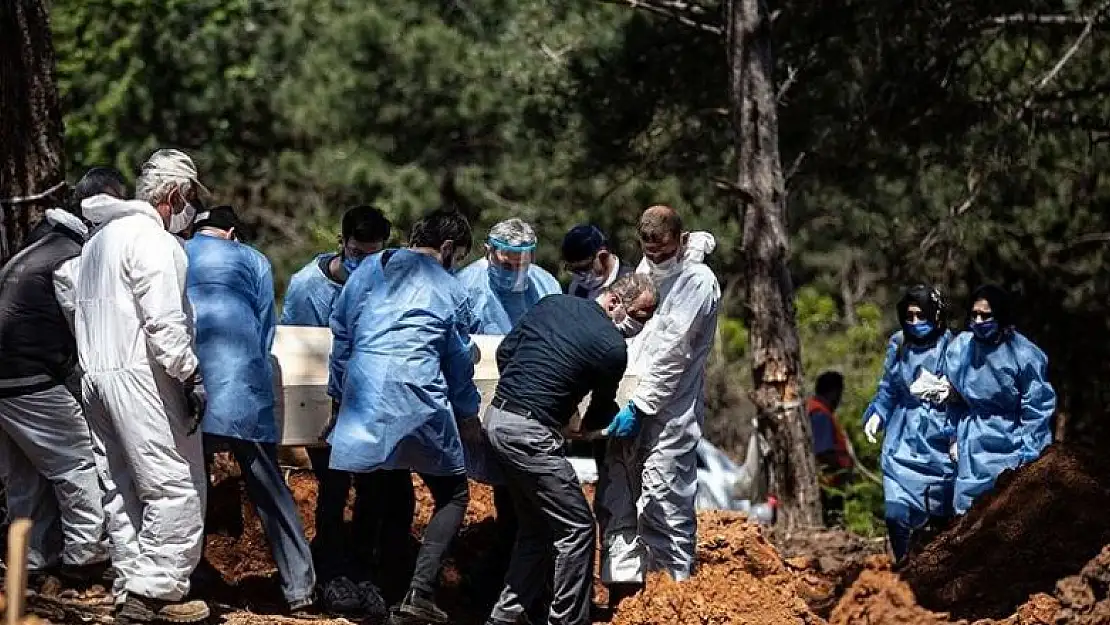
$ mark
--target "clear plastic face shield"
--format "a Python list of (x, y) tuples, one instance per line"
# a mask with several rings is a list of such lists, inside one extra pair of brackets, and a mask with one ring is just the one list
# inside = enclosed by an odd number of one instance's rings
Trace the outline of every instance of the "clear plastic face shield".
[(493, 289), (500, 292), (523, 292), (529, 287), (528, 269), (533, 261), (536, 247), (535, 243), (515, 246), (507, 242), (494, 238), (489, 238), (486, 245), (487, 251), (488, 269), (490, 284)]

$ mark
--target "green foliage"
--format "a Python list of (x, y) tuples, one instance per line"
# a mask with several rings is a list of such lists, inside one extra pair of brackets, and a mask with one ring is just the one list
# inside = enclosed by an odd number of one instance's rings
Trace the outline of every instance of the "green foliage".
[[(740, 322), (744, 276), (737, 199), (726, 190), (737, 169), (727, 93), (727, 39), (604, 1), (478, 0), (451, 2), (316, 0), (53, 0), (51, 9), (66, 130), (67, 170), (75, 177), (91, 165), (115, 165), (130, 176), (156, 146), (177, 146), (192, 153), (217, 202), (233, 204), (261, 232), (257, 244), (274, 262), (280, 293), (289, 274), (320, 250), (334, 248), (340, 214), (350, 204), (373, 201), (391, 216), (400, 242), (415, 217), (440, 202), (437, 186), (452, 171), (479, 240), (491, 224), (513, 215), (532, 221), (540, 235), (539, 262), (557, 271), (559, 240), (569, 225), (588, 220), (602, 227), (626, 262), (638, 259), (633, 227), (643, 207), (662, 202), (680, 208), (689, 229), (710, 229), (719, 241), (711, 262), (727, 295), (712, 405), (718, 413), (743, 421), (746, 333)], [(863, 462), (873, 468), (876, 450), (860, 438), (858, 418), (876, 384), (893, 302), (904, 285), (929, 280), (945, 287), (961, 313), (968, 291), (982, 281), (1000, 281), (1036, 304), (1019, 307), (1019, 326), (1047, 351), (1070, 431), (1097, 442), (1110, 434), (1101, 380), (1110, 375), (1110, 273), (1106, 272), (1110, 226), (1110, 80), (1110, 49), (1100, 28), (1055, 74), (1049, 74), (1082, 29), (1066, 24), (997, 24), (995, 17), (1030, 13), (1086, 15), (1094, 0), (898, 3), (873, 0), (847, 4), (783, 1), (772, 24), (779, 86), (779, 137), (787, 182), (792, 272), (806, 377), (832, 367), (846, 374), (848, 392), (839, 413)], [(863, 482), (852, 488), (849, 510), (853, 527), (865, 527), (880, 498)], [(706, 20), (722, 14), (704, 0)]]

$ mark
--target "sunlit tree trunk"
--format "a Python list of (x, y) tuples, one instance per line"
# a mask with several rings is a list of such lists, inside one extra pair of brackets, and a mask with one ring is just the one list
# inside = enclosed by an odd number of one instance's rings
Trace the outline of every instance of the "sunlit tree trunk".
[[(46, 2), (42, 0), (1, 0), (0, 5), (0, 203), (9, 198), (33, 196), (55, 187), (64, 180), (62, 123), (55, 78), (55, 58)], [(40, 219), (44, 208), (57, 203), (63, 185), (58, 191), (38, 201), (0, 204), (0, 262), (5, 262), (17, 249), (32, 226)]]
[(771, 491), (780, 501), (780, 522), (788, 528), (821, 525), (821, 511), (809, 421), (804, 410), (800, 348), (793, 304), (793, 287), (788, 268), (788, 238), (785, 226), (785, 189), (778, 142), (778, 131), (769, 17), (766, 5), (759, 0), (729, 0), (727, 4), (727, 29), (730, 79), (729, 84), (730, 107), (737, 141), (737, 208), (743, 220), (742, 256), (744, 260), (746, 287), (746, 321), (749, 328), (755, 400), (760, 416), (760, 427), (770, 444)]

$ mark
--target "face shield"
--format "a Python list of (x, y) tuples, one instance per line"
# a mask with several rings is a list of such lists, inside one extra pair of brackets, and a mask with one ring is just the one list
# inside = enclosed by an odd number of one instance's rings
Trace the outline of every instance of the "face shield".
[(528, 270), (533, 260), (536, 247), (535, 243), (514, 246), (505, 241), (489, 237), (487, 241), (488, 255), (488, 271), (491, 288), (499, 292), (524, 292), (528, 287), (529, 283)]

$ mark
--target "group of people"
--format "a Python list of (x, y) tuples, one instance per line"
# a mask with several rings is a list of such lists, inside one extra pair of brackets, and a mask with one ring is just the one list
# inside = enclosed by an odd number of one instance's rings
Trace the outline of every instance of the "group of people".
[[(863, 415), (864, 435), (874, 444), (881, 429), (884, 433), (881, 454), (886, 521), (890, 543), (897, 561), (905, 558), (919, 533), (926, 536), (946, 526), (953, 517), (966, 513), (978, 497), (992, 489), (1001, 472), (1036, 460), (1052, 439), (1052, 421), (1057, 397), (1047, 377), (1047, 358), (1043, 351), (1015, 328), (1014, 305), (1009, 294), (997, 286), (985, 285), (975, 290), (971, 297), (966, 331), (955, 333), (949, 329), (949, 307), (939, 290), (927, 284), (909, 287), (896, 306), (901, 329), (890, 337), (878, 391)], [(818, 381), (817, 398), (824, 410), (811, 408), (818, 461), (830, 475), (852, 465), (845, 453), (843, 433), (833, 434), (828, 421), (843, 389), (843, 379), (836, 375)]]
[[(640, 589), (649, 570), (661, 570), (682, 581), (693, 573), (696, 536), (696, 445), (702, 431), (705, 365), (715, 333), (721, 289), (704, 260), (716, 244), (708, 233), (687, 233), (676, 210), (657, 205), (645, 210), (636, 229), (644, 258), (635, 270), (620, 261), (596, 226), (577, 226), (562, 241), (564, 267), (574, 276), (565, 295), (554, 277), (535, 264), (536, 234), (528, 224), (512, 218), (495, 225), (485, 238), (483, 258), (462, 268), (475, 240), (467, 219), (448, 206), (431, 212), (413, 224), (406, 247), (387, 248), (394, 229), (379, 209), (359, 205), (343, 215), (338, 251), (319, 255), (291, 278), (280, 315), (281, 324), (329, 327), (333, 337), (328, 388), (334, 415), (310, 456), (319, 485), (315, 538), (310, 546), (278, 463), (271, 352), (277, 320), (272, 271), (266, 256), (242, 242), (244, 227), (231, 206), (203, 207), (206, 191), (188, 154), (167, 148), (154, 153), (139, 171), (132, 200), (122, 175), (108, 167), (91, 169), (76, 186), (69, 209), (48, 209), (45, 222), (0, 272), (0, 475), (6, 486), (10, 516), (33, 518), (30, 571), (75, 583), (110, 581), (119, 621), (190, 623), (208, 618), (206, 602), (189, 598), (191, 579), (202, 557), (207, 479), (205, 458), (219, 448), (233, 453), (270, 543), (290, 612), (297, 613), (357, 592), (370, 569), (391, 571), (408, 550), (414, 503), (412, 473), (420, 476), (434, 499), (434, 511), (415, 555), (415, 570), (396, 590), (395, 618), (410, 622), (450, 623), (435, 597), (443, 556), (461, 525), (469, 499), (468, 470), (482, 460), (482, 478), (494, 484), (505, 575), (488, 623), (589, 623), (595, 539), (602, 536), (602, 575), (612, 603)], [(601, 477), (593, 511), (565, 455), (568, 440), (592, 446)], [(500, 382), (485, 414), (473, 378), (475, 362), (496, 357)], [(630, 401), (618, 406), (617, 389), (629, 365), (640, 376)], [(495, 354), (481, 354), (471, 337), (476, 334), (504, 335)], [(356, 497), (350, 536), (342, 518), (352, 486)], [(591, 407), (576, 415), (588, 393)]]

